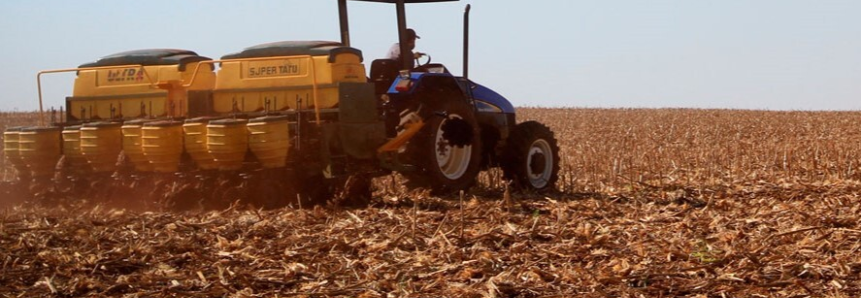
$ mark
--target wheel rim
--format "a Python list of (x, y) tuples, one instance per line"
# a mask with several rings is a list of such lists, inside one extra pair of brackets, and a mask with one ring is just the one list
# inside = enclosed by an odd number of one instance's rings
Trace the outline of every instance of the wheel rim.
[(528, 173), (529, 182), (534, 188), (539, 189), (544, 188), (549, 182), (553, 169), (553, 156), (550, 144), (545, 139), (538, 139), (532, 143), (528, 152), (526, 169)]
[(460, 147), (450, 145), (449, 141), (443, 137), (443, 132), (442, 128), (447, 120), (450, 119), (463, 119), (458, 115), (450, 113), (449, 118), (441, 122), (437, 129), (435, 141), (435, 152), (437, 165), (441, 173), (447, 178), (451, 180), (456, 180), (463, 176), (469, 167), (472, 150), (472, 146), (468, 145)]

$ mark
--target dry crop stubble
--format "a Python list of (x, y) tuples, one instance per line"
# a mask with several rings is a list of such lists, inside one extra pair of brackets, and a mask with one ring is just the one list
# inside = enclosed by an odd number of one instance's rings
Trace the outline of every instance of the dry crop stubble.
[(549, 124), (559, 138), (563, 161), (558, 193), (541, 196), (514, 194), (506, 201), (496, 172), (482, 177), (479, 187), (465, 196), (463, 206), (458, 199), (443, 199), (401, 189), (390, 176), (379, 180), (374, 205), (365, 209), (247, 210), (236, 209), (199, 213), (146, 213), (77, 206), (24, 206), (0, 211), (0, 293), (16, 296), (171, 296), (426, 297), (680, 297), (856, 297), (861, 295), (861, 183), (857, 182), (860, 112), (785, 112), (665, 109), (545, 109), (519, 108), (519, 121), (536, 120)]
[[(665, 189), (753, 184), (760, 182), (821, 183), (859, 179), (861, 162), (861, 132), (857, 128), (861, 123), (861, 112), (781, 112), (734, 110), (650, 109), (519, 108), (518, 121), (537, 120), (550, 126), (560, 143), (562, 164), (558, 186), (560, 191), (569, 193), (586, 192), (625, 191), (656, 187)], [(1, 112), (0, 117), (0, 128), (35, 125), (39, 122), (37, 113)], [(504, 189), (500, 171), (494, 170), (481, 176), (481, 185), (493, 189)], [(376, 184), (378, 188), (401, 192), (398, 181), (386, 178)]]
[(785, 112), (729, 110), (657, 109), (536, 109), (520, 108), (519, 121), (538, 120), (548, 124), (554, 131), (562, 149), (563, 166), (560, 176), (560, 190), (567, 192), (614, 191), (650, 188), (706, 187), (748, 185), (761, 182), (812, 183), (824, 183), (860, 179), (861, 175), (858, 171), (861, 160), (861, 130), (857, 129), (861, 123), (861, 112)]

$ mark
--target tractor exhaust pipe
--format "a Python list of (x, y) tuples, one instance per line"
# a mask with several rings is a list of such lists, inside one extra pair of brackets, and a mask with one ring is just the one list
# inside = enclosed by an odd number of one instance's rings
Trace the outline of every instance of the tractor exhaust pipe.
[(463, 44), (464, 48), (463, 49), (463, 77), (468, 80), (469, 50), (469, 14), (471, 9), (471, 5), (467, 4), (465, 9), (464, 16), (464, 37)]

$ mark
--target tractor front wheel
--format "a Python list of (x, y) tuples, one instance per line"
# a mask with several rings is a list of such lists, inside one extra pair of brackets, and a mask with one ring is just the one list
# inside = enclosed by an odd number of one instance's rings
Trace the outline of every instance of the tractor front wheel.
[(513, 182), (514, 186), (521, 190), (546, 191), (554, 189), (558, 177), (559, 165), (559, 147), (553, 133), (547, 126), (535, 121), (528, 121), (517, 125), (513, 130), (507, 141), (502, 166), (505, 178)]

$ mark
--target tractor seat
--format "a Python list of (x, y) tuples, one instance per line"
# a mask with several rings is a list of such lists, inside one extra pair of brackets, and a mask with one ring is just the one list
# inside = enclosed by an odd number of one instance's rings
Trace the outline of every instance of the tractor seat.
[(377, 59), (372, 62), (370, 73), (370, 80), (375, 83), (375, 89), (377, 94), (382, 94), (387, 92), (391, 85), (397, 77), (399, 73), (400, 64), (395, 59)]

